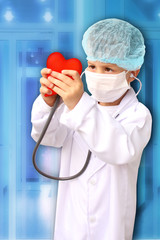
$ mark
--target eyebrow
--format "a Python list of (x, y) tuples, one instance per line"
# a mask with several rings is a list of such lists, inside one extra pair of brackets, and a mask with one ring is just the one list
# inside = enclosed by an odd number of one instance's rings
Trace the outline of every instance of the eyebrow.
[[(115, 65), (117, 64), (107, 63), (102, 63), (104, 64), (103, 67), (113, 69), (111, 70), (116, 70), (118, 66)], [(88, 64), (92, 65), (96, 65), (96, 63), (91, 61), (88, 61)]]

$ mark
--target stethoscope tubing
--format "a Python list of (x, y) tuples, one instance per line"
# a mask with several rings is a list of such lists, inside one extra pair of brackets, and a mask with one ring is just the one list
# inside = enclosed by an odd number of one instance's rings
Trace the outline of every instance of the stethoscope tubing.
[(78, 177), (83, 174), (86, 169), (87, 168), (90, 161), (91, 156), (91, 152), (89, 149), (88, 152), (87, 157), (85, 163), (83, 167), (77, 174), (67, 177), (58, 177), (51, 175), (48, 174), (42, 171), (38, 166), (36, 162), (36, 154), (40, 144), (47, 130), (53, 116), (59, 104), (60, 98), (60, 97), (58, 94), (54, 105), (55, 106), (53, 106), (46, 122), (44, 128), (43, 128), (39, 138), (37, 141), (37, 142), (33, 151), (32, 157), (32, 161), (35, 168), (40, 174), (47, 178), (54, 180), (62, 181), (66, 181), (74, 179)]

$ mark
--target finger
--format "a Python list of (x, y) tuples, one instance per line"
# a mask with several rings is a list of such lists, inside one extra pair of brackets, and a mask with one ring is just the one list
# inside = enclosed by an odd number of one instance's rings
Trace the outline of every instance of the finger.
[(70, 76), (75, 80), (79, 79), (80, 77), (79, 73), (77, 71), (73, 70), (62, 70), (62, 74)]
[(46, 86), (50, 88), (53, 88), (54, 86), (54, 84), (49, 81), (49, 79), (44, 78), (43, 76), (40, 80), (41, 85)]
[(63, 74), (58, 72), (52, 71), (51, 76), (60, 80), (69, 86), (71, 86), (73, 82), (73, 80), (69, 77)]
[(50, 78), (48, 78), (50, 82), (53, 82), (51, 83), (55, 85), (64, 91), (66, 91), (70, 88), (69, 87), (67, 84), (60, 80), (56, 78), (54, 78), (50, 76), (48, 77)]
[(62, 100), (63, 99), (65, 92), (63, 90), (56, 86), (54, 86), (53, 91), (59, 95), (61, 98), (62, 96)]
[(52, 70), (47, 68), (43, 68), (41, 71), (41, 73), (42, 77), (47, 78), (50, 73), (51, 75)]
[(51, 95), (53, 92), (51, 90), (44, 86), (41, 86), (40, 89), (40, 93), (44, 95), (46, 94)]

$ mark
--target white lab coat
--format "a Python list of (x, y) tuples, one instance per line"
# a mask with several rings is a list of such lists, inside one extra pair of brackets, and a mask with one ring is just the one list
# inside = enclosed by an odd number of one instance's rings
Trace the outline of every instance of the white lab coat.
[[(110, 107), (101, 106), (91, 97), (85, 92), (76, 107), (70, 112), (62, 102), (55, 114), (44, 138), (42, 144), (62, 148), (61, 153), (61, 159), (60, 176), (68, 176), (77, 173), (82, 167), (86, 159), (88, 148), (92, 153), (91, 160), (87, 169), (84, 174), (74, 180), (63, 182), (59, 182), (56, 217), (54, 240), (131, 240), (132, 238), (135, 217), (136, 205), (136, 187), (138, 170), (142, 153), (144, 148), (150, 139), (151, 131), (151, 116), (149, 110), (137, 100), (134, 90), (131, 88), (118, 106)], [(34, 103), (32, 113), (32, 137), (37, 141), (42, 128), (49, 114), (50, 108), (43, 100), (40, 95)]]

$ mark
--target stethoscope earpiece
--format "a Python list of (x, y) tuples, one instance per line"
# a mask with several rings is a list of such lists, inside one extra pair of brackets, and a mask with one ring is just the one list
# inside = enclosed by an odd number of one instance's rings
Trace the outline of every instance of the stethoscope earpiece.
[(139, 80), (141, 79), (139, 79), (133, 75), (133, 72), (132, 74), (131, 72), (130, 77), (132, 77), (137, 80), (138, 80), (138, 81), (140, 85), (138, 92), (137, 91), (136, 96), (138, 95), (141, 90), (142, 86), (142, 82)]
[(134, 77), (133, 73), (131, 73), (130, 77)]

